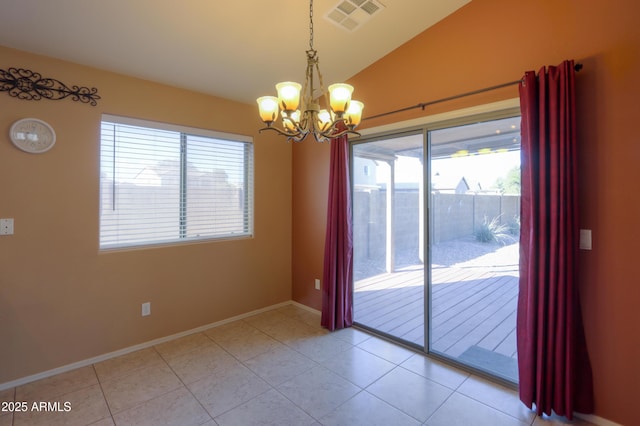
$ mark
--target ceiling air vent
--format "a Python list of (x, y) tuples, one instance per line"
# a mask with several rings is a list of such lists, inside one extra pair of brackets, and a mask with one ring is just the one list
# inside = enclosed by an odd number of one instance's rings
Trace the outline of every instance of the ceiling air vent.
[(361, 26), (384, 8), (383, 4), (375, 0), (341, 0), (335, 7), (330, 10), (326, 16), (327, 19), (340, 27), (349, 31), (353, 31)]

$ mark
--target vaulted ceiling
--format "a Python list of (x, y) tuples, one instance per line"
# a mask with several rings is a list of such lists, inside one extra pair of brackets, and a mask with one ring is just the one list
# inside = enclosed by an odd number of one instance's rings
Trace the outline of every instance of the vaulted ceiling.
[[(218, 96), (251, 104), (260, 95), (275, 94), (274, 83), (285, 80), (303, 82), (306, 63), (305, 51), (309, 48), (309, 3), (304, 0), (257, 0), (241, 1), (199, 0), (3, 0), (0, 9), (0, 45)], [(314, 46), (318, 53), (325, 85), (346, 80), (464, 5), (471, 0), (315, 0), (313, 8)], [(0, 70), (22, 64), (5, 64), (0, 57)]]

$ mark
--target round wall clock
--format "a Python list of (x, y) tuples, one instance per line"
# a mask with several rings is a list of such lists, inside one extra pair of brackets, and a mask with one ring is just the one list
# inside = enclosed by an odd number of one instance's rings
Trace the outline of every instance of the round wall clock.
[(33, 118), (27, 118), (16, 121), (11, 127), (10, 132), (10, 138), (13, 144), (18, 148), (29, 153), (43, 153), (51, 149), (54, 145), (56, 141), (56, 134), (52, 127), (47, 123), (41, 120)]

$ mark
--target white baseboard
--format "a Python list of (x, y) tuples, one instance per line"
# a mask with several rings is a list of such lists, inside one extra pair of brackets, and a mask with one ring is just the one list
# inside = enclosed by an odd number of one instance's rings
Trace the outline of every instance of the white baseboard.
[(321, 315), (321, 311), (315, 309), (295, 301), (292, 301), (289, 303), (297, 307), (315, 314), (320, 315)]
[(213, 323), (175, 334), (139, 344), (73, 363), (8, 382), (0, 383), (0, 391), (23, 385), (35, 381), (107, 360), (113, 358), (163, 343), (192, 334), (201, 332), (214, 327), (222, 325), (285, 306), (293, 304), (298, 307), (315, 312), (319, 312), (294, 301), (289, 301), (256, 310)]

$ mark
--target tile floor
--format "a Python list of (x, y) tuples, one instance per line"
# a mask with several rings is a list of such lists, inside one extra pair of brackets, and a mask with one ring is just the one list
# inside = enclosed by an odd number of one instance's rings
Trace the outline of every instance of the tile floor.
[(355, 329), (347, 329), (330, 334), (319, 326), (319, 315), (293, 305), (274, 310), (109, 360), (0, 392), (0, 401), (27, 401), (30, 408), (33, 401), (59, 403), (62, 410), (70, 404), (70, 410), (61, 412), (31, 411), (16, 413), (0, 413), (0, 426), (15, 425), (154, 425), (321, 425), (448, 425), (540, 425), (563, 422), (561, 419), (541, 419), (521, 405), (515, 392)]

